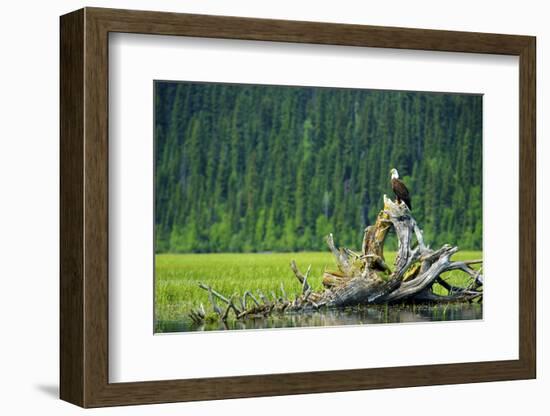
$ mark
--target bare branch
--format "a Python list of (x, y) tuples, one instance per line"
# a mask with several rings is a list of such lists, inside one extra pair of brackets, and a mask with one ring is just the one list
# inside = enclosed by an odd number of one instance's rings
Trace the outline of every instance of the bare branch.
[(215, 296), (222, 301), (227, 304), (229, 303), (229, 299), (228, 299), (224, 296), (218, 292), (214, 290), (209, 286), (202, 283), (199, 283), (199, 287), (207, 291), (211, 291), (214, 296)]

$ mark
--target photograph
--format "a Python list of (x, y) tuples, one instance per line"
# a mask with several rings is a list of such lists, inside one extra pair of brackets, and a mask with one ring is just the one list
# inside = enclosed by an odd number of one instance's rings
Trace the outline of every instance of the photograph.
[(459, 92), (382, 90), (315, 86), (263, 85), (189, 81), (159, 80), (153, 81), (154, 132), (154, 333), (182, 333), (204, 331), (253, 330), (431, 322), (436, 325), (446, 321), (483, 320), (483, 95)]

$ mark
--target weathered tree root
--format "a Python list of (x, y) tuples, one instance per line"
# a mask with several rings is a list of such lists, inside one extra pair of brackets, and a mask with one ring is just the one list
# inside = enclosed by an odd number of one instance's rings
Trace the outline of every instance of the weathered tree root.
[[(231, 310), (237, 319), (268, 316), (275, 312), (305, 311), (316, 310), (323, 307), (332, 308), (374, 304), (429, 302), (442, 302), (482, 300), (483, 277), (480, 270), (474, 270), (470, 265), (482, 263), (482, 260), (464, 261), (452, 261), (451, 257), (458, 251), (458, 247), (446, 244), (434, 251), (424, 244), (422, 232), (406, 205), (394, 202), (384, 195), (384, 209), (378, 214), (375, 224), (367, 227), (364, 234), (361, 254), (345, 248), (337, 250), (331, 233), (327, 238), (327, 243), (334, 256), (338, 270), (325, 272), (323, 276), (324, 291), (314, 292), (308, 281), (311, 265), (304, 275), (293, 260), (290, 267), (302, 286), (301, 294), (291, 301), (288, 297), (281, 282), (280, 295), (271, 292), (271, 299), (258, 290), (258, 298), (248, 291), (240, 298), (235, 295), (228, 298), (201, 282), (200, 287), (208, 292), (213, 309), (222, 321), (226, 321)], [(392, 269), (385, 262), (383, 250), (387, 233), (393, 228), (398, 238), (398, 251)], [(460, 270), (470, 277), (470, 283), (465, 287), (452, 286), (440, 276), (450, 270)], [(206, 314), (201, 304), (201, 308), (191, 312), (190, 316), (194, 323), (203, 322)], [(436, 283), (447, 289), (447, 295), (438, 295), (432, 290)], [(224, 310), (218, 306), (217, 299), (225, 304)], [(237, 298), (240, 305), (234, 305)]]

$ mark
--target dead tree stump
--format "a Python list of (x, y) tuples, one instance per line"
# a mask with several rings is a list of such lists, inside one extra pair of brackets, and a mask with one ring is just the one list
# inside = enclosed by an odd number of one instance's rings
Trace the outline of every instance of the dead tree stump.
[[(248, 290), (236, 305), (234, 296), (229, 298), (220, 294), (208, 286), (200, 284), (202, 288), (208, 291), (210, 300), (221, 319), (225, 320), (231, 310), (238, 319), (253, 316), (266, 316), (274, 312), (315, 310), (324, 307), (333, 308), (375, 304), (464, 301), (481, 300), (483, 281), (481, 270), (474, 270), (470, 265), (480, 263), (482, 260), (464, 261), (454, 261), (450, 258), (458, 251), (458, 247), (447, 244), (435, 251), (425, 245), (422, 233), (410, 211), (404, 203), (396, 203), (384, 195), (384, 208), (380, 211), (374, 224), (365, 229), (362, 245), (362, 251), (358, 253), (346, 248), (337, 249), (332, 234), (327, 237), (327, 243), (337, 265), (337, 270), (324, 273), (323, 282), (324, 290), (317, 292), (313, 291), (308, 281), (310, 269), (304, 274), (299, 270), (295, 262), (291, 261), (291, 269), (302, 286), (302, 294), (293, 300), (288, 299), (283, 286), (279, 297), (274, 292), (270, 298), (259, 292), (259, 300)], [(388, 232), (392, 229), (396, 232), (398, 248), (394, 264), (390, 267), (386, 262), (384, 256), (384, 245)], [(456, 287), (449, 284), (440, 276), (450, 270), (459, 270), (469, 275), (469, 284), (463, 287)], [(190, 315), (194, 321), (199, 321), (205, 315), (201, 304), (201, 310), (193, 311)], [(445, 295), (439, 295), (434, 292), (433, 288), (436, 283), (444, 287), (449, 292)], [(215, 298), (226, 304), (225, 311), (218, 307)]]

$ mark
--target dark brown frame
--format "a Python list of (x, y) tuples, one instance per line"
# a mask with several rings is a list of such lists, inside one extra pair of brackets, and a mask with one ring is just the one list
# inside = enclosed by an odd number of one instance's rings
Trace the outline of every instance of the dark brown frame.
[[(336, 24), (92, 8), (85, 8), (60, 17), (60, 54), (61, 76), (60, 107), (61, 158), (60, 321), (60, 398), (80, 406), (90, 407), (327, 392), (536, 378), (536, 256), (536, 168), (535, 119), (536, 91), (535, 86), (536, 38), (524, 36)], [(520, 157), (520, 182), (519, 359), (515, 360), (281, 374), (126, 383), (109, 383), (108, 373), (108, 37), (109, 32), (117, 32), (358, 46), (511, 55), (520, 56), (520, 139), (518, 145)]]

